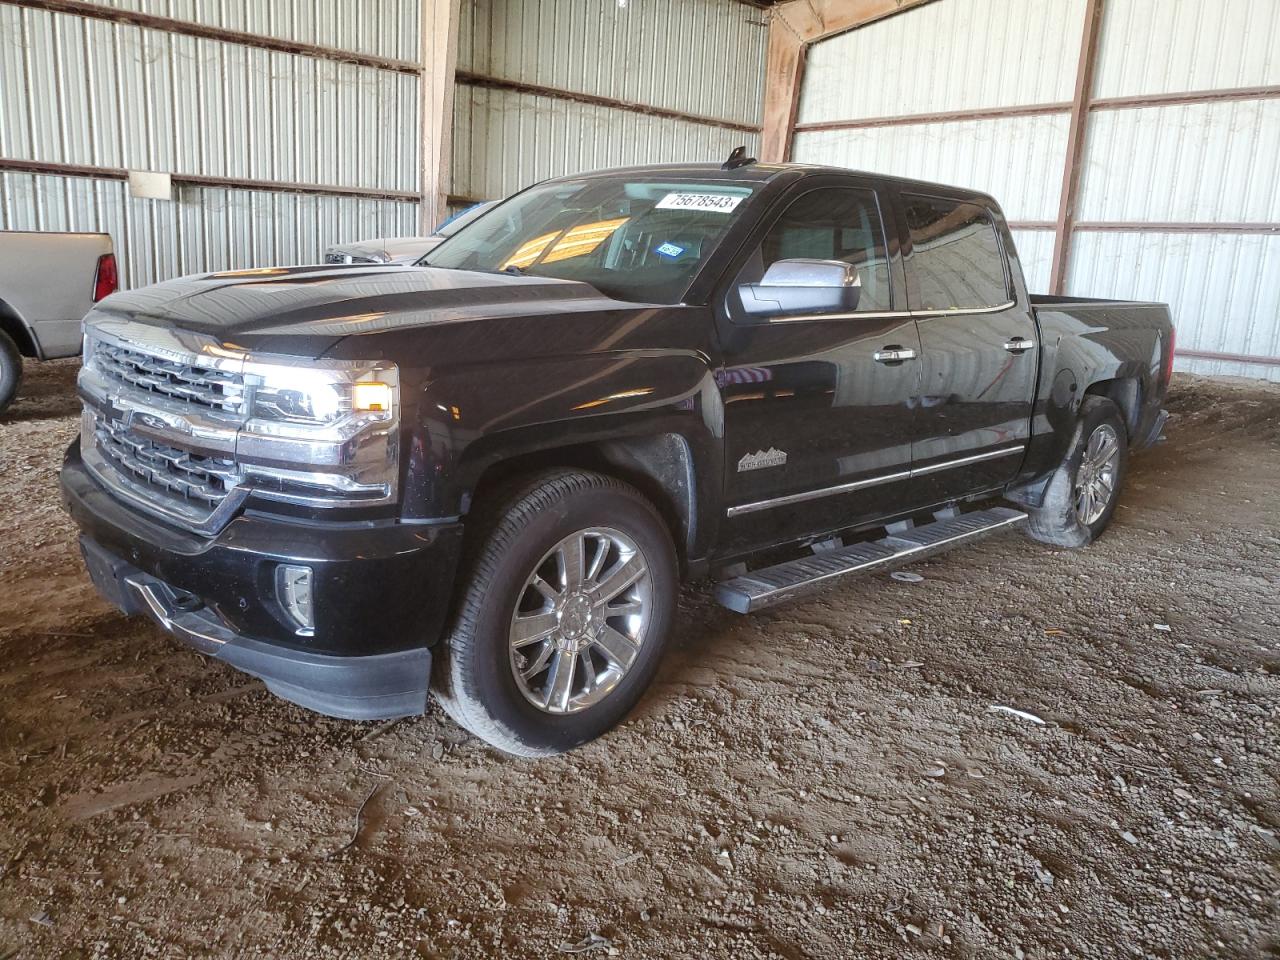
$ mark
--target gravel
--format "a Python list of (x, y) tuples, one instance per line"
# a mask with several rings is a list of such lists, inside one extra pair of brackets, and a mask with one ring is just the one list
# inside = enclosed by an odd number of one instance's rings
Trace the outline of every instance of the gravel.
[[(1280, 387), (1178, 376), (1166, 444), (1136, 458), (1112, 531), (1087, 551), (1052, 551), (1015, 535), (918, 565), (918, 584), (871, 577), (748, 619), (714, 606), (705, 583), (685, 589), (673, 650), (648, 697), (618, 732), (567, 757), (528, 763), (493, 752), (433, 712), (383, 728), (318, 717), (268, 695), (258, 682), (182, 648), (144, 621), (125, 619), (96, 598), (78, 561), (73, 528), (59, 510), (55, 466), (75, 433), (74, 362), (29, 365), (21, 399), (0, 421), (0, 956), (39, 957), (551, 957), (567, 946), (596, 957), (1259, 957), (1279, 954), (1280, 616), (1275, 577), (1280, 555)], [(995, 703), (1035, 716), (1043, 725), (989, 709)]]

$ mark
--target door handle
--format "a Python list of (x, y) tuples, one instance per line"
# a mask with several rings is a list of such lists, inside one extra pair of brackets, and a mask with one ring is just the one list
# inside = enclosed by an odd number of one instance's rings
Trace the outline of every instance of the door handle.
[(899, 345), (890, 345), (874, 353), (874, 359), (878, 362), (886, 364), (899, 364), (905, 361), (916, 357), (916, 350), (904, 348)]
[(1019, 355), (1033, 348), (1034, 346), (1034, 341), (1020, 337), (1015, 337), (1004, 343), (1004, 349), (1012, 353)]

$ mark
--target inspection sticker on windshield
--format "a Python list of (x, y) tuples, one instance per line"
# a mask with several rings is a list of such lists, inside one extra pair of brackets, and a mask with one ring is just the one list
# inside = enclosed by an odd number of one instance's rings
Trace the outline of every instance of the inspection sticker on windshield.
[(686, 248), (670, 242), (664, 242), (655, 248), (656, 252), (663, 256), (674, 258), (680, 256)]
[(688, 210), (723, 213), (730, 213), (737, 207), (743, 198), (739, 196), (734, 196), (700, 193), (669, 193), (656, 204), (654, 209), (671, 210)]

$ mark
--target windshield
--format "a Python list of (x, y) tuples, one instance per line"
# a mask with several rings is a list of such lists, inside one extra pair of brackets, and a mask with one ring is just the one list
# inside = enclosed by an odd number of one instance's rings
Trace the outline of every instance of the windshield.
[(591, 179), (544, 184), (520, 193), (449, 238), (419, 261), (420, 265), (455, 269), (515, 273), (581, 281), (616, 299), (655, 303), (679, 303), (701, 264), (706, 261), (757, 186), (753, 185), (684, 181)]

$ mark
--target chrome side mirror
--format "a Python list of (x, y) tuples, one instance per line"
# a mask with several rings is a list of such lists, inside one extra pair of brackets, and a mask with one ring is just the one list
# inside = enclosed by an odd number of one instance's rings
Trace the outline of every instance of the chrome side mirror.
[(744, 311), (754, 317), (835, 313), (848, 313), (856, 310), (860, 294), (860, 278), (856, 266), (842, 261), (809, 259), (787, 259), (773, 262), (759, 283), (743, 284), (738, 288)]

